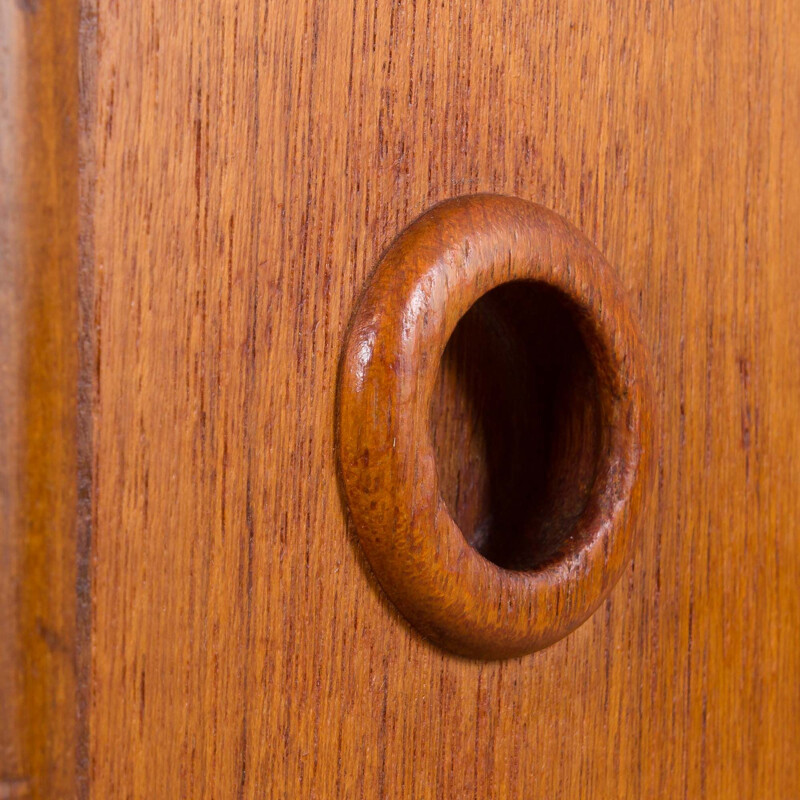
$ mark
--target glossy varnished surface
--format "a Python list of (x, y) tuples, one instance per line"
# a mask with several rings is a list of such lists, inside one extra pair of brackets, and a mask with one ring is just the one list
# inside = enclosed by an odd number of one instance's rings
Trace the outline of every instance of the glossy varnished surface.
[[(96, 192), (84, 191), (81, 222), (91, 232), (80, 248), (92, 274), (81, 294), (93, 310), (76, 334), (71, 303), (30, 319), (91, 342), (91, 429), (66, 440), (90, 451), (92, 544), (82, 537), (78, 556), (91, 559), (91, 644), (76, 650), (91, 661), (86, 726), (89, 762), (77, 762), (93, 797), (793, 797), (799, 795), (800, 658), (798, 406), (797, 255), (800, 250), (800, 8), (776, 0), (624, 6), (598, 2), (452, 3), (253, 2), (82, 3), (83, 164), (96, 171)], [(632, 564), (599, 612), (563, 642), (530, 657), (506, 663), (477, 663), (448, 656), (415, 635), (383, 597), (346, 524), (336, 479), (333, 432), (336, 361), (361, 285), (395, 235), (427, 208), (444, 198), (481, 191), (517, 195), (554, 209), (582, 230), (618, 269), (653, 353), (659, 461), (654, 501)], [(47, 474), (54, 449), (26, 449), (35, 474)], [(75, 596), (71, 569), (46, 584)], [(48, 639), (72, 663), (75, 639)], [(16, 4), (26, 15), (54, 7), (45, 1)], [(75, 696), (68, 680), (51, 697)]]

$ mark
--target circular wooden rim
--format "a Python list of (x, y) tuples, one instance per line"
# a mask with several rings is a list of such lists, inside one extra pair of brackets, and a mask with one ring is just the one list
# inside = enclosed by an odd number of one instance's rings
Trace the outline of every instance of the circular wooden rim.
[[(574, 227), (548, 209), (516, 198), (480, 194), (448, 201), (431, 209), (403, 232), (383, 256), (356, 310), (342, 356), (338, 392), (338, 455), (344, 490), (358, 537), (378, 580), (399, 610), (419, 631), (451, 651), (468, 656), (490, 658), (514, 656), (540, 649), (563, 637), (588, 618), (616, 581), (630, 556), (634, 540), (634, 522), (642, 504), (642, 453), (649, 431), (647, 368), (635, 328), (616, 279), (598, 250)], [(429, 422), (431, 398), (444, 349), (457, 323), (477, 299), (496, 286), (512, 281), (543, 281), (561, 290), (581, 308), (581, 329), (596, 370), (603, 424), (603, 441), (598, 472), (588, 504), (569, 541), (546, 563), (531, 571), (508, 571), (487, 560), (468, 544), (441, 498)]]

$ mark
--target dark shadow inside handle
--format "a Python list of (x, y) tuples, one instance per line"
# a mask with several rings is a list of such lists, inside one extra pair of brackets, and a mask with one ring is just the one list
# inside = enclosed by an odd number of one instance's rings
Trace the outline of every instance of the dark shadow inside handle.
[(596, 372), (585, 338), (586, 320), (579, 306), (559, 290), (545, 283), (517, 281), (501, 285), (480, 298), (460, 321), (445, 350), (431, 404), (431, 426), (442, 497), (467, 541), (489, 560), (506, 569), (533, 570), (549, 561), (571, 542), (594, 485), (602, 443), (602, 414)]

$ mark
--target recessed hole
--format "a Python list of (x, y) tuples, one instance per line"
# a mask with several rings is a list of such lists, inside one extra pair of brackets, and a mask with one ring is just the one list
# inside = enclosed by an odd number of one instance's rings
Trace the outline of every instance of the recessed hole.
[(497, 287), (479, 299), (458, 324), (444, 352), (431, 406), (431, 426), (442, 498), (468, 542), (485, 557), (505, 569), (533, 570), (576, 544), (574, 531), (592, 493), (601, 450), (602, 416), (597, 375), (587, 344), (588, 322), (580, 307), (555, 287), (539, 282), (512, 282)]

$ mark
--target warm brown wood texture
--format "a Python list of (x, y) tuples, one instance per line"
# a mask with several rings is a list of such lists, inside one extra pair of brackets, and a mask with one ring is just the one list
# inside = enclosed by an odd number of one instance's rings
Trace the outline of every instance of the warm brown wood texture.
[[(800, 247), (800, 5), (784, 0), (619, 4), (604, 2), (257, 2), (253, 0), (183, 3), (82, 0), (81, 57), (81, 217), (72, 202), (43, 204), (54, 223), (44, 256), (3, 285), (3, 309), (18, 302), (16, 276), (34, 274), (37, 300), (10, 323), (12, 373), (41, 379), (12, 392), (2, 431), (31, 455), (41, 493), (14, 495), (12, 543), (30, 549), (32, 573), (31, 618), (44, 624), (29, 646), (57, 670), (23, 672), (29, 686), (11, 700), (15, 727), (58, 725), (60, 702), (82, 709), (75, 677), (65, 666), (78, 625), (73, 577), (89, 542), (79, 523), (78, 477), (63, 496), (61, 476), (80, 474), (81, 452), (91, 456), (91, 646), (78, 647), (77, 665), (91, 654), (88, 706), (74, 737), (0, 734), (16, 779), (29, 758), (88, 778), (84, 795), (100, 798), (249, 797), (579, 797), (792, 798), (800, 795), (800, 647), (798, 414), (800, 402), (797, 257)], [(556, 210), (593, 240), (622, 277), (653, 355), (659, 462), (654, 500), (632, 565), (600, 611), (564, 641), (512, 663), (482, 663), (451, 657), (417, 637), (381, 594), (346, 522), (336, 479), (333, 431), (336, 368), (347, 324), (367, 276), (395, 235), (427, 208), (445, 198), (479, 191), (517, 195)], [(77, 36), (78, 0), (4, 3), (2, 43), (24, 41), (29, 20), (46, 20), (51, 35)], [(77, 119), (73, 63), (46, 78), (49, 94), (24, 96), (40, 117), (20, 141), (29, 142)], [(73, 426), (80, 340), (90, 342), (92, 432)], [(15, 167), (62, 164), (77, 182), (75, 151), (49, 140), (44, 161), (11, 160)], [(82, 298), (93, 303), (93, 315), (80, 323), (73, 246), (84, 224)], [(71, 329), (75, 349), (50, 350), (42, 331)], [(31, 536), (18, 537), (20, 508), (38, 519)], [(85, 741), (88, 726), (88, 765), (59, 743)], [(70, 775), (49, 784), (51, 797), (70, 796)], [(17, 481), (19, 460), (3, 473), (4, 487)], [(18, 575), (25, 555), (14, 549), (9, 574)], [(0, 662), (4, 686), (18, 656)], [(39, 423), (19, 422), (40, 401)]]
[[(99, 0), (96, 116), (95, 290), (97, 362), (94, 444), (93, 638), (90, 781), (94, 796), (177, 797), (793, 797), (800, 791), (795, 745), (800, 729), (798, 615), (798, 363), (796, 258), (800, 250), (799, 5), (782, 1), (617, 5), (604, 2), (366, 4), (349, 2), (127, 3)], [(479, 191), (518, 195), (554, 209), (587, 233), (616, 268), (634, 300), (654, 362), (660, 434), (657, 493), (633, 564), (602, 611), (564, 641), (535, 656), (504, 664), (477, 664), (446, 655), (415, 636), (380, 594), (346, 524), (336, 480), (333, 429), (336, 367), (346, 325), (369, 272), (397, 233), (439, 199)]]
[[(444, 201), (420, 217), (391, 244), (371, 278), (350, 324), (340, 366), (336, 414), (338, 463), (348, 510), (375, 575), (396, 606), (424, 635), (460, 656), (505, 659), (538, 650), (564, 637), (595, 611), (628, 564), (639, 528), (653, 462), (650, 376), (637, 328), (614, 273), (594, 246), (561, 216), (520, 198), (479, 194)], [(460, 321), (480, 313), (486, 345), (502, 377), (490, 391), (496, 400), (489, 414), (480, 410), (480, 395), (440, 377), (450, 373), (444, 352)], [(451, 461), (482, 427), (485, 445), (475, 464)], [(484, 475), (490, 495), (485, 503), (479, 491), (453, 504), (451, 487), (479, 483)], [(477, 522), (461, 529), (456, 519), (466, 515)], [(479, 364), (480, 343), (473, 338), (474, 353)], [(448, 428), (451, 415), (460, 427)]]
[(83, 523), (90, 499), (89, 471), (85, 467), (91, 441), (82, 365), (93, 357), (82, 331), (79, 284), (88, 277), (81, 269), (79, 239), (81, 163), (79, 79), (79, 5), (71, 0), (0, 2), (0, 784), (0, 798), (73, 798), (87, 772), (84, 702), (88, 669), (88, 527)]

